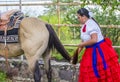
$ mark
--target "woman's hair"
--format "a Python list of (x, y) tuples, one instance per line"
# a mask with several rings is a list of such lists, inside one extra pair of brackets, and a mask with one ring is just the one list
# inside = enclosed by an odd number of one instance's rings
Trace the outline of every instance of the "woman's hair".
[(77, 13), (78, 14), (81, 16), (85, 15), (87, 18), (90, 18), (95, 21), (98, 25), (99, 27), (99, 25), (95, 19), (89, 15), (89, 11), (87, 9), (83, 8), (82, 8), (78, 10)]
[(78, 14), (81, 16), (85, 15), (86, 17), (90, 18), (89, 13), (89, 11), (87, 9), (83, 8), (82, 8), (78, 10), (77, 13)]

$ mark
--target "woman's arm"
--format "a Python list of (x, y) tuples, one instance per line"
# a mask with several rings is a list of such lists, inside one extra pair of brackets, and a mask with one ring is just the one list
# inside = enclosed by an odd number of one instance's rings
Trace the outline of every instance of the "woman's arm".
[(98, 39), (97, 34), (98, 33), (95, 33), (91, 34), (91, 39), (87, 41), (83, 42), (82, 42), (77, 46), (79, 47), (83, 48), (81, 47), (92, 45), (96, 43)]

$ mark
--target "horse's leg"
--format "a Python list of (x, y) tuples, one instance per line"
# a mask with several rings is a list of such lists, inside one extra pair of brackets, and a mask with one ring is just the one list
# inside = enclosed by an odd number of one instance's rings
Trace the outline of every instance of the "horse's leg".
[(48, 82), (52, 82), (52, 71), (50, 59), (48, 61), (48, 67), (50, 67), (46, 70), (47, 78), (48, 78)]
[(41, 75), (39, 67), (39, 62), (38, 64), (39, 57), (35, 55), (35, 56), (28, 57), (28, 56), (29, 55), (25, 54), (27, 59), (30, 71), (33, 73), (34, 77), (34, 81), (37, 82), (41, 82)]
[(44, 64), (47, 76), (48, 80), (48, 82), (52, 82), (52, 71), (50, 59), (51, 55), (50, 54), (50, 50), (46, 50), (46, 51), (43, 56), (44, 62), (46, 64)]
[[(25, 44), (23, 44), (24, 46), (23, 46), (24, 54), (25, 54), (26, 58), (27, 59), (30, 70), (32, 71), (33, 74), (34, 74), (34, 80), (35, 80), (35, 82), (40, 82), (41, 79), (38, 79), (41, 78), (40, 71), (37, 70), (40, 70), (38, 66), (38, 61), (42, 55), (45, 51), (46, 50), (46, 46), (47, 46), (46, 42), (39, 44), (39, 46), (37, 46), (38, 44), (36, 46), (34, 45), (33, 46), (35, 46), (35, 48), (32, 49), (32, 48), (29, 48), (29, 46), (26, 47)], [(32, 46), (32, 45), (31, 45)], [(37, 48), (36, 48), (37, 47)], [(37, 62), (37, 63), (36, 63)]]
[(34, 78), (35, 82), (41, 82), (41, 73), (39, 68), (39, 64), (37, 60), (36, 62), (34, 72)]

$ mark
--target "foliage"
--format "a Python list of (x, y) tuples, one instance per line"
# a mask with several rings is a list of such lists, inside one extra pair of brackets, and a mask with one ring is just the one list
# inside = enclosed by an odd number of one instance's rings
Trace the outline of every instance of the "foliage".
[[(84, 7), (88, 9), (94, 13), (94, 17), (100, 25), (119, 25), (120, 20), (118, 19), (120, 19), (120, 15), (115, 12), (118, 12), (120, 10), (118, 6), (119, 6), (120, 3), (116, 0), (112, 1), (113, 0), (77, 0), (84, 3), (81, 5), (74, 6), (68, 5), (63, 6), (65, 5), (60, 6), (60, 23), (63, 24), (77, 24), (79, 23), (76, 16), (76, 12), (79, 8)], [(69, 43), (74, 44), (74, 40), (75, 41), (78, 40), (79, 40), (80, 34), (80, 28), (76, 27), (71, 27), (63, 26), (65, 27), (61, 27), (59, 28), (60, 27), (55, 28), (57, 27), (53, 27), (58, 35), (60, 30), (60, 40), (61, 40), (63, 44), (71, 44)], [(120, 45), (120, 36), (119, 38), (120, 34), (120, 29), (116, 28), (101, 28), (102, 32), (104, 36), (111, 37), (109, 38), (113, 41), (113, 45), (118, 45), (116, 46)], [(58, 17), (57, 12), (54, 11), (57, 11), (57, 6), (55, 5), (51, 5), (53, 6), (45, 6), (50, 9), (44, 13), (46, 14), (43, 16), (42, 17), (46, 16), (46, 19), (45, 20), (51, 24), (58, 24)], [(74, 52), (76, 48), (74, 47), (66, 47), (66, 48), (71, 55), (71, 57)], [(67, 3), (74, 2), (73, 0), (59, 0), (60, 2)], [(54, 3), (57, 3), (58, 0), (53, 0)], [(78, 42), (76, 43), (75, 44), (79, 44), (80, 41), (76, 41)], [(119, 50), (117, 49), (116, 50), (119, 54)], [(58, 58), (61, 59), (60, 55)], [(88, 4), (93, 4), (92, 6)], [(55, 57), (55, 54), (54, 55)]]
[(6, 78), (6, 74), (4, 72), (0, 71), (0, 82), (6, 82), (7, 81)]
[[(120, 15), (115, 13), (119, 11), (120, 11), (120, 6), (119, 8), (120, 2), (117, 1), (119, 0), (78, 0), (76, 1), (83, 2), (83, 4), (75, 6), (60, 6), (61, 13), (60, 14), (60, 23), (65, 24), (78, 24), (79, 22), (77, 21), (76, 12), (79, 8), (84, 7), (88, 8), (89, 9), (94, 13), (94, 17), (97, 21), (99, 24), (104, 25), (119, 25), (120, 23)], [(63, 26), (65, 27), (60, 27), (60, 40), (61, 40), (63, 44), (79, 44), (80, 42), (79, 38), (80, 34), (80, 28), (75, 27), (71, 27)], [(57, 9), (57, 6), (55, 5), (51, 5), (49, 6), (45, 6), (50, 9), (46, 11), (43, 16), (39, 16), (39, 18), (44, 19), (42, 20), (46, 21), (51, 24), (58, 24), (58, 18), (56, 13)], [(105, 36), (110, 37), (114, 45), (120, 46), (120, 29), (116, 28), (101, 28), (104, 35)], [(73, 56), (72, 55), (76, 49), (76, 47), (69, 47), (65, 46), (65, 47), (71, 56)], [(6, 77), (5, 73), (0, 71), (0, 82), (6, 82)], [(53, 57), (57, 58), (59, 60), (63, 59), (63, 57), (54, 50), (52, 56)], [(57, 3), (59, 1), (65, 3), (75, 2), (73, 1), (75, 0), (51, 0), (55, 3)], [(83, 49), (82, 51), (79, 55), (79, 60), (80, 60), (84, 51)], [(59, 27), (54, 27), (55, 30), (58, 35)], [(118, 49), (115, 50), (120, 54), (120, 50)], [(97, 6), (95, 7), (94, 7), (88, 4), (92, 4)], [(26, 14), (27, 16), (27, 13)]]

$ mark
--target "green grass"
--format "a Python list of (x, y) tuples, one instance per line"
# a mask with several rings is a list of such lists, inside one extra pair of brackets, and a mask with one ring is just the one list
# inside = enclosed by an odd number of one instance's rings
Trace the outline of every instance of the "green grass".
[(7, 82), (6, 75), (4, 72), (0, 71), (0, 82)]
[[(80, 43), (82, 41), (79, 39), (74, 39), (70, 40), (61, 40), (62, 44), (76, 44), (76, 45)], [(74, 46), (64, 46), (66, 50), (67, 50), (71, 57), (72, 57), (74, 53), (77, 48), (77, 45), (76, 47)], [(59, 61), (63, 60), (63, 58), (60, 53), (59, 53), (55, 50), (53, 50), (52, 55), (52, 57)], [(83, 49), (82, 51), (79, 55), (79, 60), (80, 60), (84, 51)]]

